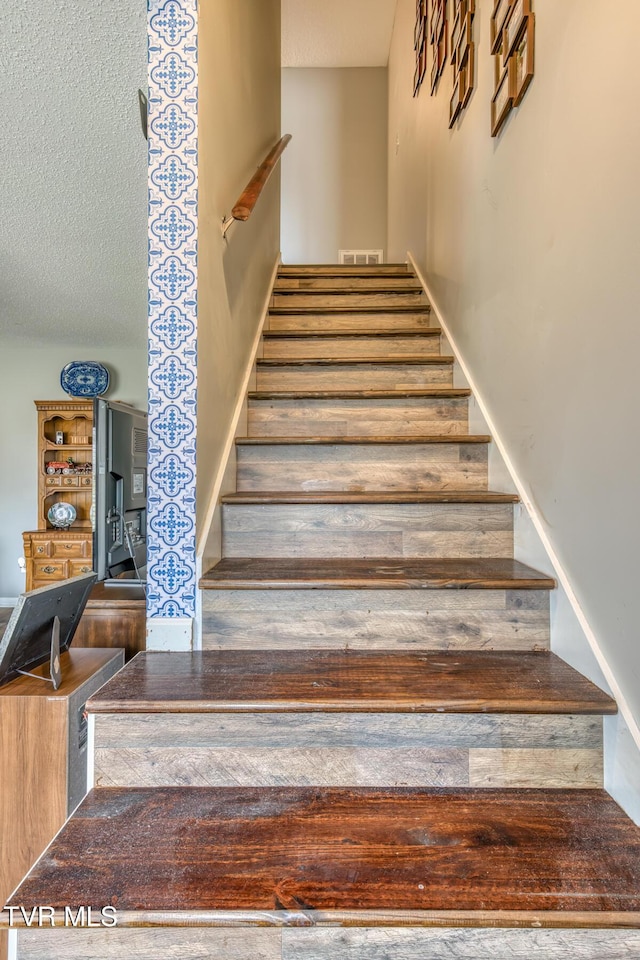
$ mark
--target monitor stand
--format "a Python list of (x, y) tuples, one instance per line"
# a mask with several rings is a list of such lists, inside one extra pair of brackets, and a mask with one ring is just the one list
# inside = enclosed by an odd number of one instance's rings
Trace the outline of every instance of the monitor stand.
[(37, 675), (33, 673), (21, 670), (16, 670), (19, 674), (43, 681), (52, 683), (54, 690), (58, 690), (62, 681), (60, 654), (60, 619), (55, 615), (52, 626), (50, 659), (49, 664), (50, 677)]

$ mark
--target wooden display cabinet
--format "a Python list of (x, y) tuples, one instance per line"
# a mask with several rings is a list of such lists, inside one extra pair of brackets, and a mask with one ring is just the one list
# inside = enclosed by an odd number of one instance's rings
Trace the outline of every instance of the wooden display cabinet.
[[(85, 400), (35, 401), (38, 414), (38, 496), (37, 531), (28, 531), (23, 534), (26, 569), (26, 591), (88, 572), (93, 568), (93, 538), (91, 514), (94, 493), (92, 464), (93, 402)], [(73, 524), (64, 530), (50, 524), (47, 514), (52, 504), (59, 501), (69, 502), (75, 508), (77, 516)], [(50, 464), (73, 461), (64, 472)], [(62, 434), (63, 444), (56, 443), (57, 434)]]

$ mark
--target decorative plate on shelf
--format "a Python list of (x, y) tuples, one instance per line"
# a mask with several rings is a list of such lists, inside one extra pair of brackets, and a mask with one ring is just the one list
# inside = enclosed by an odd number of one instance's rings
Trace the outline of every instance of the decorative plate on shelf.
[(49, 508), (47, 515), (49, 522), (54, 526), (60, 528), (67, 528), (75, 521), (77, 514), (75, 507), (70, 503), (63, 501), (58, 501)]
[(60, 381), (63, 390), (71, 396), (82, 398), (91, 398), (103, 395), (109, 387), (110, 375), (108, 368), (102, 364), (94, 361), (74, 361), (67, 364), (61, 372)]

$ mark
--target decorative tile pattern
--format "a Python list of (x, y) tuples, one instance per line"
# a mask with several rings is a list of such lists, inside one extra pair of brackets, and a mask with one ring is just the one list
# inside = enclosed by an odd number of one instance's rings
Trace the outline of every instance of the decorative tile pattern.
[(149, 478), (148, 509), (148, 616), (152, 618), (194, 618), (196, 597), (195, 521), (197, 362), (197, 232), (198, 228), (197, 129), (197, 0), (148, 0), (149, 58)]

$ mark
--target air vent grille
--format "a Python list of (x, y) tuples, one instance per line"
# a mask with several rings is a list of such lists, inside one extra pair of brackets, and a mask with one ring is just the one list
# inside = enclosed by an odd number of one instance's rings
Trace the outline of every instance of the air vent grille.
[(147, 432), (140, 428), (134, 428), (132, 440), (133, 440), (132, 448), (132, 453), (135, 455), (142, 455), (146, 456), (147, 452)]
[(339, 250), (339, 263), (342, 265), (352, 265), (354, 266), (379, 264), (383, 262), (384, 256), (384, 250)]

